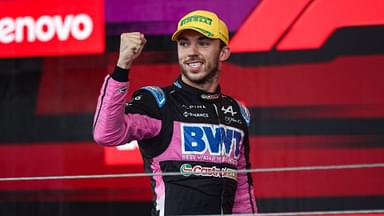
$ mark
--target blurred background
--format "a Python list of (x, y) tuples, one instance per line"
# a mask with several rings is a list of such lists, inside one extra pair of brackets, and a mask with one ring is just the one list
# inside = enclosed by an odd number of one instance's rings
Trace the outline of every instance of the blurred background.
[[(239, 0), (235, 1), (205, 0), (100, 0), (85, 1), (65, 0), (0, 0), (0, 178), (14, 177), (81, 175), (136, 173), (144, 171), (137, 146), (133, 143), (116, 148), (107, 148), (94, 143), (91, 136), (93, 116), (100, 88), (105, 76), (112, 71), (116, 63), (119, 49), (119, 36), (122, 32), (139, 31), (145, 34), (148, 42), (143, 52), (131, 70), (131, 91), (146, 85), (168, 86), (179, 74), (176, 47), (169, 38), (176, 28), (178, 19), (191, 10), (206, 9), (216, 12), (228, 25), (231, 37), (230, 45), (232, 56), (223, 66), (221, 85), (224, 93), (236, 97), (249, 108), (252, 116), (250, 131), (252, 168), (262, 168), (384, 163), (384, 0)], [(0, 215), (150, 215), (151, 193), (149, 177), (97, 179), (22, 181), (0, 181)], [(253, 173), (255, 194), (260, 212), (329, 211), (384, 209), (384, 172), (383, 168), (353, 169), (262, 173)]]

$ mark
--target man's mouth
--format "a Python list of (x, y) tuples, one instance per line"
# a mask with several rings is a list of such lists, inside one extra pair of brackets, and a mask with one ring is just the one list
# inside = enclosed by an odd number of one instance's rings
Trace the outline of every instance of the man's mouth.
[(190, 72), (196, 72), (200, 70), (203, 64), (203, 62), (201, 61), (190, 61), (186, 62), (187, 67), (192, 71)]
[(197, 68), (201, 66), (203, 64), (200, 62), (196, 62), (187, 64), (189, 67), (193, 68)]

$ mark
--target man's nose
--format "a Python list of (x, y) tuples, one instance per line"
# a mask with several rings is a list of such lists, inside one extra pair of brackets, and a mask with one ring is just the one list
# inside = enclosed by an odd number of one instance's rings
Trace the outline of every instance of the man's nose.
[(193, 43), (191, 43), (188, 50), (188, 55), (193, 56), (198, 55), (199, 53), (197, 44)]

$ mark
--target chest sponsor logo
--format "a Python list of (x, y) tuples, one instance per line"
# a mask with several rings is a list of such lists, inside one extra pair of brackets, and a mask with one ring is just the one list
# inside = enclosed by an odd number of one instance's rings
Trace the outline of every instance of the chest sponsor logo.
[(183, 113), (183, 116), (187, 118), (189, 117), (202, 118), (207, 118), (209, 117), (208, 113), (199, 113), (187, 112), (187, 111)]
[(182, 108), (190, 110), (188, 109), (206, 109), (206, 106), (204, 105), (184, 105), (183, 103)]
[(237, 179), (237, 174), (235, 170), (226, 167), (222, 168), (218, 168), (215, 166), (209, 167), (205, 167), (200, 165), (196, 165), (192, 166), (191, 164), (184, 164), (180, 167), (180, 171), (183, 176), (188, 176), (192, 175), (201, 176), (215, 177), (220, 178), (229, 178), (235, 180)]
[(221, 126), (206, 124), (181, 124), (182, 144), (182, 150), (183, 154), (207, 154), (214, 156), (225, 156), (229, 157), (233, 156), (233, 158), (238, 159), (240, 154), (240, 148), (243, 141), (244, 136), (244, 132), (238, 129), (232, 127), (220, 125)]

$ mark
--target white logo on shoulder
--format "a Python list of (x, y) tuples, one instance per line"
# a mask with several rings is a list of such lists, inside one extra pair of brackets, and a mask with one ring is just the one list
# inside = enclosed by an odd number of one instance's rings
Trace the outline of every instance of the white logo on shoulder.
[(223, 106), (221, 110), (225, 113), (224, 114), (230, 113), (233, 117), (236, 113), (237, 115), (237, 112), (233, 111), (233, 107), (231, 106), (229, 106), (226, 108)]

